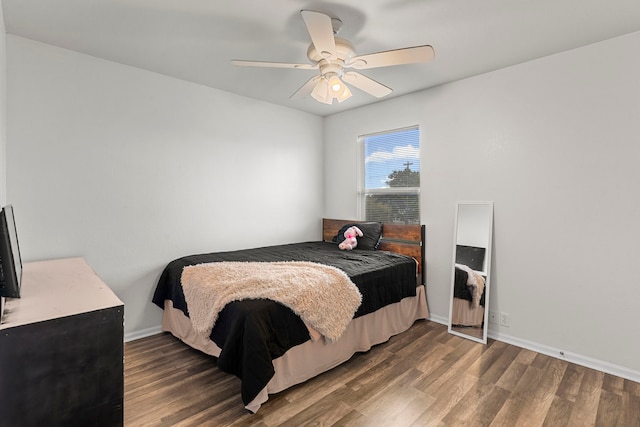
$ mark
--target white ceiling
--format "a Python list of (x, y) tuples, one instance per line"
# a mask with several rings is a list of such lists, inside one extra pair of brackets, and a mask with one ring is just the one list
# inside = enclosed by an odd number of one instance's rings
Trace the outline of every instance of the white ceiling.
[(394, 92), (384, 99), (420, 90), (640, 30), (640, 0), (359, 0), (338, 2), (294, 0), (2, 0), (6, 31), (12, 34), (200, 84), (323, 116), (379, 101), (354, 87), (354, 96), (341, 104), (324, 105), (309, 97), (290, 101), (289, 96), (318, 71), (310, 70), (236, 67), (230, 64), (230, 59), (243, 59), (300, 63), (307, 63), (306, 52), (310, 39), (299, 12), (303, 9), (319, 11), (341, 19), (344, 23), (339, 35), (354, 43), (357, 55), (429, 43), (435, 48), (437, 58), (433, 62), (363, 70), (364, 74), (392, 88)]

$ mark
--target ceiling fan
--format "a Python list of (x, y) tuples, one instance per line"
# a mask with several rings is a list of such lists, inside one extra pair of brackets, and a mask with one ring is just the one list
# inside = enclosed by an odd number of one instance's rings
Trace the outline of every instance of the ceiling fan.
[(410, 47), (362, 55), (356, 55), (352, 44), (347, 40), (333, 36), (339, 32), (342, 22), (323, 13), (302, 9), (301, 14), (312, 41), (307, 50), (307, 55), (312, 64), (303, 64), (242, 60), (231, 60), (232, 64), (240, 66), (305, 69), (318, 69), (320, 73), (311, 78), (290, 97), (297, 98), (304, 97), (310, 94), (317, 101), (327, 104), (332, 104), (334, 99), (341, 103), (352, 95), (347, 83), (378, 98), (383, 97), (391, 93), (392, 89), (356, 71), (344, 71), (350, 69), (360, 70), (379, 67), (426, 62), (433, 59), (435, 55), (433, 47), (429, 45)]

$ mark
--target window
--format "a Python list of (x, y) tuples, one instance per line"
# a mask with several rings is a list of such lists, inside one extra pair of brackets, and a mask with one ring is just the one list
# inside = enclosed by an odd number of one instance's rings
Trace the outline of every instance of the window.
[(369, 220), (394, 223), (420, 224), (419, 202), (420, 182), (419, 130), (417, 126), (393, 131), (359, 137), (362, 145), (363, 170), (364, 174), (360, 188), (360, 217)]

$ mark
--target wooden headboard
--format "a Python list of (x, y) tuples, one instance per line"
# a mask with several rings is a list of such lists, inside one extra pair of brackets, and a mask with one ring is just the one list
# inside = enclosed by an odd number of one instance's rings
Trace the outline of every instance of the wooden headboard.
[[(419, 283), (424, 285), (426, 275), (423, 273), (425, 265), (425, 226), (417, 224), (401, 224), (383, 223), (381, 243), (377, 249), (387, 251), (394, 252), (413, 257), (418, 263)], [(344, 220), (323, 218), (322, 235), (322, 241), (332, 241), (333, 237), (337, 235), (339, 231), (344, 225), (361, 223), (368, 221), (358, 220)]]

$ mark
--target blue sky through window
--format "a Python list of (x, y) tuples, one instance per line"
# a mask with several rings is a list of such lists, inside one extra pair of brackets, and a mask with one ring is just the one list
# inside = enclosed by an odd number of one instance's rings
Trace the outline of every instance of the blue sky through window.
[(395, 132), (364, 137), (365, 171), (365, 185), (367, 189), (376, 188), (387, 188), (386, 182), (390, 174), (395, 170), (403, 170), (407, 167), (407, 163), (410, 163), (409, 168), (413, 171), (420, 171), (419, 146), (419, 128), (412, 128)]

